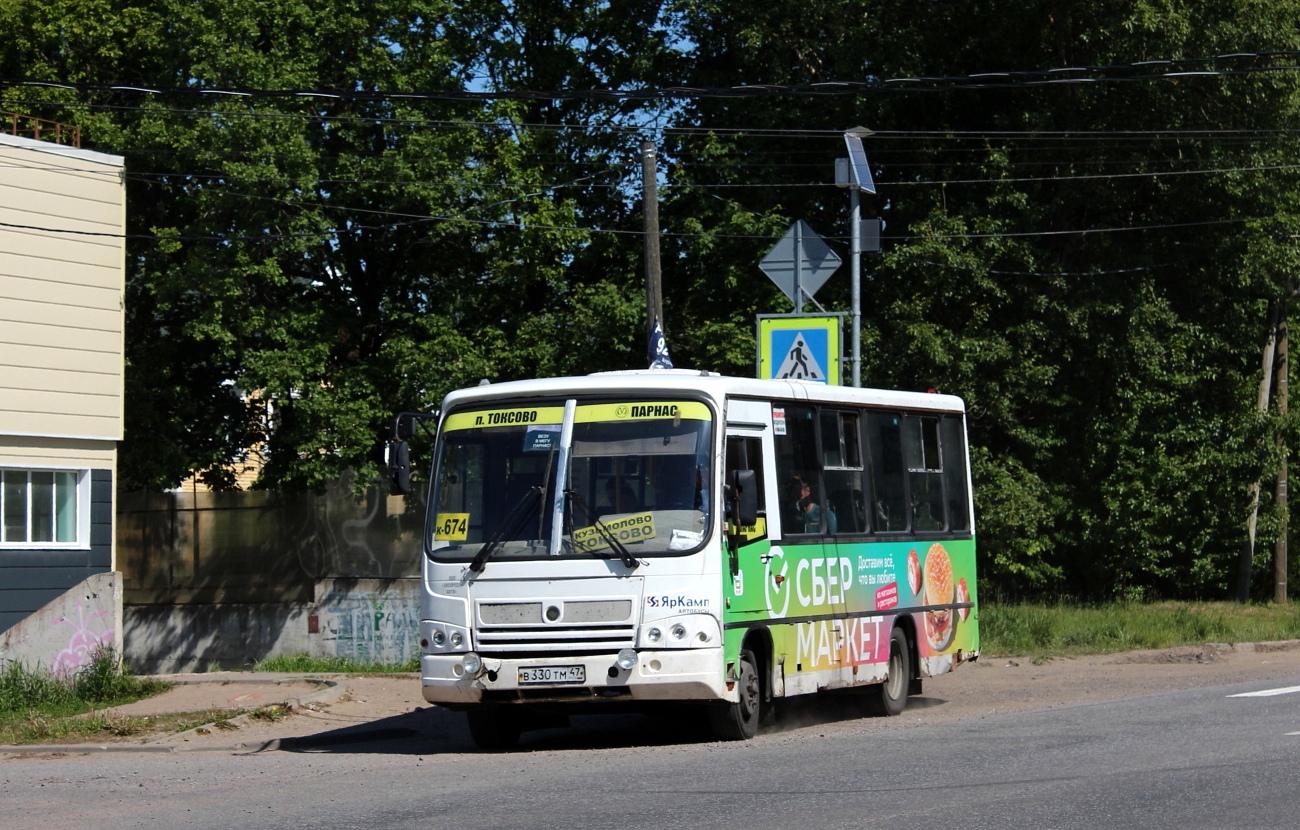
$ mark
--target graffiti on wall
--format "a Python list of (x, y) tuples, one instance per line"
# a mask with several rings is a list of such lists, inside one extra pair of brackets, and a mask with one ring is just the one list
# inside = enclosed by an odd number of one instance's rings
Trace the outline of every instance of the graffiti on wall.
[(88, 612), (85, 606), (77, 605), (70, 612), (55, 617), (55, 626), (71, 628), (71, 632), (67, 644), (50, 659), (50, 673), (57, 677), (68, 677), (93, 662), (97, 653), (104, 649), (112, 648), (115, 634), (112, 613), (105, 610), (92, 610)]
[(339, 594), (326, 597), (318, 608), (321, 639), (331, 656), (344, 657), (367, 663), (401, 663), (419, 656), (418, 642), (419, 606), (417, 596), (391, 592), (378, 593)]

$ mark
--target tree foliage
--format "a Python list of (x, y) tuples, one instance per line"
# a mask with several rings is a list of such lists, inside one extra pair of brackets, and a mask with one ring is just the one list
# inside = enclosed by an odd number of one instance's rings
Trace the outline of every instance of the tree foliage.
[[(230, 486), (250, 447), (265, 455), (258, 487), (317, 487), (346, 469), (374, 467), (385, 423), (394, 411), (435, 408), (446, 391), (479, 381), (642, 366), (643, 309), (638, 144), (648, 137), (660, 144), (666, 330), (676, 363), (743, 375), (754, 371), (754, 315), (789, 309), (755, 265), (794, 219), (804, 219), (846, 253), (847, 196), (832, 183), (841, 130), (862, 124), (878, 131), (866, 142), (881, 194), (866, 207), (886, 220), (884, 253), (864, 258), (862, 378), (870, 385), (954, 392), (968, 401), (984, 575), (1007, 593), (1061, 591), (1084, 596), (1223, 595), (1243, 536), (1248, 486), (1273, 470), (1292, 421), (1254, 412), (1267, 303), (1294, 292), (1300, 259), (1300, 175), (1290, 147), (1298, 116), (1297, 74), (1241, 53), (1295, 50), (1300, 43), (1298, 0), (1102, 0), (1082, 6), (1047, 0), (828, 0), (741, 5), (713, 0), (323, 0), (0, 1), (0, 77), (62, 81), (73, 89), (4, 84), (0, 107), (85, 125), (94, 148), (125, 155), (128, 169), (128, 433), (121, 470), (137, 486), (170, 486), (194, 472), (214, 486)], [(644, 87), (705, 91), (654, 100), (563, 93)], [(848, 309), (849, 281), (838, 275), (816, 297), (827, 309)], [(334, 91), (340, 96), (212, 95), (214, 89)], [(536, 92), (525, 97), (433, 98), (427, 92)], [(711, 92), (762, 85), (794, 87), (778, 95)], [(1160, 78), (1164, 61), (1207, 71)], [(868, 83), (853, 93), (827, 94), (835, 82)], [(126, 86), (187, 90), (150, 96)]]

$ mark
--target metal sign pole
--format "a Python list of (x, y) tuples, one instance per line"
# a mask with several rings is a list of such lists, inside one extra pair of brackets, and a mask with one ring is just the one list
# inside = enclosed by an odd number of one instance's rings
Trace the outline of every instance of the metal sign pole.
[(853, 387), (860, 387), (861, 346), (860, 329), (862, 232), (861, 227), (861, 190), (875, 195), (876, 188), (861, 139), (874, 133), (863, 127), (856, 127), (844, 132), (844, 139), (849, 155), (845, 185), (849, 186), (851, 198), (850, 236), (851, 312), (851, 377)]
[(795, 313), (802, 313), (804, 297), (802, 288), (803, 282), (802, 276), (803, 266), (803, 242), (800, 223), (796, 223), (794, 229), (794, 245), (795, 253), (794, 257), (795, 271)]
[(861, 387), (860, 367), (861, 363), (860, 312), (861, 298), (861, 239), (860, 216), (860, 191), (856, 187), (850, 190), (851, 196), (850, 276), (851, 280), (851, 382), (853, 387)]

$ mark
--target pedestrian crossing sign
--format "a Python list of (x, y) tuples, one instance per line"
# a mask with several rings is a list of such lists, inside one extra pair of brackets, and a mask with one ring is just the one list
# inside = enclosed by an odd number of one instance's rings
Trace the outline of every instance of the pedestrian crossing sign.
[(841, 385), (841, 327), (843, 314), (794, 315), (760, 315), (758, 319), (758, 336), (759, 348), (758, 377), (766, 379), (783, 379), (837, 385)]

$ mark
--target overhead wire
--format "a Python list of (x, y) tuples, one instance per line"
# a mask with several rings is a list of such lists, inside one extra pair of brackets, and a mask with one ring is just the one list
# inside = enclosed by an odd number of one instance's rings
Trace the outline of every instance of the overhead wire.
[(123, 92), (153, 95), (217, 96), (225, 97), (330, 100), (365, 102), (459, 101), (468, 102), (513, 101), (567, 101), (628, 102), (785, 96), (814, 97), (853, 95), (869, 92), (978, 90), (1160, 81), (1181, 81), (1194, 78), (1220, 78), (1267, 74), (1293, 73), (1300, 70), (1300, 50), (1246, 51), (1212, 56), (1161, 59), (1122, 64), (1069, 66), (1040, 70), (1015, 70), (932, 76), (911, 76), (816, 82), (714, 86), (675, 85), (614, 88), (503, 89), (499, 90), (449, 89), (418, 92), (345, 89), (267, 89), (239, 86), (186, 86), (56, 81), (34, 78), (0, 78), (0, 87), (23, 86), (85, 92)]
[[(1255, 52), (1110, 66), (1065, 67), (1049, 70), (792, 85), (744, 85), (722, 88), (667, 87), (626, 90), (546, 90), (391, 92), (190, 88), (88, 83), (70, 84), (29, 79), (0, 78), (0, 86), (37, 86), (89, 92), (95, 91), (130, 92), (152, 95), (225, 96), (243, 99), (337, 99), (394, 105), (405, 102), (458, 100), (485, 103), (501, 100), (637, 101), (766, 95), (829, 95), (901, 88), (925, 90), (1133, 81), (1300, 71), (1300, 63), (1204, 68), (1215, 63), (1300, 57), (1300, 52)], [(1164, 140), (1247, 143), (1294, 134), (1300, 130), (1251, 129), (1203, 130), (984, 130), (976, 131), (920, 130), (877, 131), (875, 140), (882, 143), (890, 140), (999, 141), (1050, 143), (1059, 149), (1070, 144)], [(327, 113), (244, 112), (57, 102), (61, 106), (168, 113), (215, 118), (290, 118), (332, 123), (349, 121), (413, 127), (486, 128), (497, 130), (572, 130), (634, 133), (646, 131), (646, 124), (518, 124), (497, 119), (472, 120), (395, 118), (378, 114), (338, 116)], [(979, 178), (888, 182), (890, 186), (1010, 183), (1140, 178), (1295, 170), (1299, 165), (1258, 165), (1247, 167), (1080, 174), (1065, 176)], [(676, 139), (726, 136), (738, 138), (840, 138), (843, 130), (687, 127), (659, 127), (658, 134)], [(1169, 229), (1240, 223), (1250, 218), (1143, 226), (948, 235), (904, 236), (896, 240), (1051, 236)], [(422, 216), (329, 205), (333, 209), (426, 222), (467, 222), (486, 225), (600, 233), (641, 233), (637, 231), (513, 223), (460, 216)], [(491, 207), (536, 196), (569, 184), (542, 186), (542, 190), (483, 207)], [(714, 188), (772, 187), (762, 183), (721, 183), (703, 186)], [(276, 235), (257, 234), (246, 237), (181, 237), (192, 239), (268, 239)], [(198, 176), (184, 173), (131, 173), (137, 177)], [(59, 233), (54, 229), (0, 223), (4, 227)], [(507, 188), (510, 184), (475, 182), (473, 188)], [(828, 187), (830, 183), (794, 183), (784, 187)], [(766, 235), (714, 235), (735, 238), (774, 238)], [(1008, 165), (1048, 164), (1042, 161), (1008, 161)], [(319, 179), (321, 184), (357, 181), (344, 179)], [(218, 179), (231, 180), (229, 175), (212, 174)], [(236, 193), (246, 198), (270, 198)]]
[[(1040, 231), (999, 231), (956, 233), (881, 235), (882, 241), (909, 242), (944, 240), (960, 240), (1030, 238), (1077, 236), (1246, 224), (1250, 222), (1268, 221), (1277, 217), (1263, 216), (1130, 226), (1063, 229)], [(408, 222), (389, 223), (384, 226), (392, 228), (431, 222), (459, 222), (488, 227), (600, 234), (643, 235), (641, 230), (558, 225), (494, 219), (474, 219), (464, 216), (438, 216), (376, 211), (365, 209), (341, 207), (338, 209), (370, 214), (389, 215), (412, 220)], [(339, 234), (341, 230), (294, 233), (183, 235), (129, 234), (83, 231), (1, 222), (0, 227), (43, 233), (173, 241), (213, 241), (290, 239), (306, 237), (327, 237)], [(661, 232), (662, 237), (690, 238), (777, 240), (783, 234), (749, 234)], [(847, 237), (831, 236), (823, 238), (846, 243)]]

